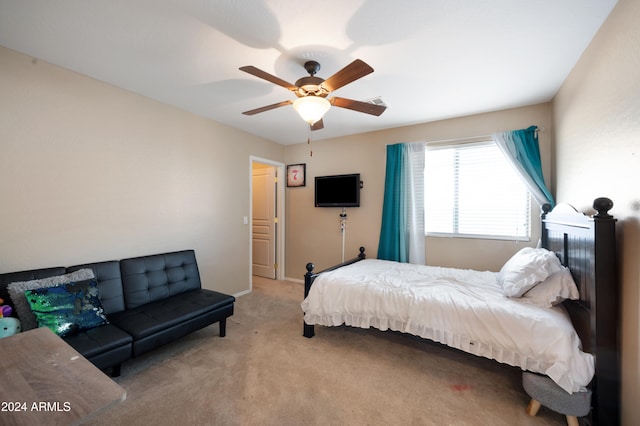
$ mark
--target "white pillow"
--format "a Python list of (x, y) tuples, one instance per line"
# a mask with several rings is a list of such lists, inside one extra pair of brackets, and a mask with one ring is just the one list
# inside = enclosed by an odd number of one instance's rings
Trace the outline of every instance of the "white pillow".
[(522, 299), (528, 302), (544, 308), (549, 308), (561, 303), (567, 299), (575, 300), (579, 299), (579, 291), (568, 268), (562, 266), (560, 271), (553, 273), (546, 279), (542, 282), (536, 285), (523, 295)]
[(498, 282), (502, 287), (504, 295), (510, 297), (520, 297), (537, 284), (545, 280), (551, 273), (559, 271), (562, 265), (554, 253), (545, 249), (527, 247), (522, 249), (511, 257), (504, 265), (501, 269), (498, 275)]
[(93, 269), (82, 269), (63, 275), (56, 276), (28, 281), (14, 282), (7, 285), (7, 290), (12, 300), (15, 309), (21, 323), (22, 332), (38, 327), (37, 320), (31, 309), (29, 304), (24, 294), (25, 290), (31, 290), (52, 287), (62, 284), (86, 280), (94, 278)]

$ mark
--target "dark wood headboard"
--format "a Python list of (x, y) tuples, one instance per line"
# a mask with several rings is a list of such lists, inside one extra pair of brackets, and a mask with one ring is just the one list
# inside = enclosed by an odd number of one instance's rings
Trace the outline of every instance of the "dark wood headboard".
[(617, 425), (620, 421), (620, 389), (619, 314), (615, 227), (616, 219), (607, 213), (613, 206), (613, 202), (607, 198), (598, 198), (592, 203), (597, 214), (588, 216), (565, 204), (558, 205), (550, 212), (548, 206), (543, 207), (541, 242), (543, 247), (555, 252), (563, 264), (569, 268), (580, 291), (580, 301), (566, 301), (565, 305), (582, 342), (584, 351), (593, 354), (595, 359), (595, 375), (591, 385), (593, 394), (591, 419), (593, 424), (601, 425), (608, 424)]

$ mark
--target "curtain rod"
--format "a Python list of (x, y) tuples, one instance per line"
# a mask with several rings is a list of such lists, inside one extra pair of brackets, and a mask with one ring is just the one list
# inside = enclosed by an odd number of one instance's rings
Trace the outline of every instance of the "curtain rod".
[(481, 136), (475, 136), (471, 137), (450, 139), (446, 140), (432, 141), (426, 141), (427, 146), (451, 145), (456, 144), (464, 144), (477, 142), (492, 141), (492, 135), (483, 135)]
[[(426, 141), (427, 146), (451, 145), (458, 144), (463, 144), (488, 141), (493, 141), (493, 135), (481, 135), (479, 136), (474, 136), (470, 137), (449, 139), (445, 140), (431, 141)], [(538, 133), (544, 132), (544, 127), (540, 127), (536, 126), (535, 132)]]

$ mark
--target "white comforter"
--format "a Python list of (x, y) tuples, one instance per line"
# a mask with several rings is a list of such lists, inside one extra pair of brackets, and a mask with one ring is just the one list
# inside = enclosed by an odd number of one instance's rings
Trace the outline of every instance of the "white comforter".
[(592, 355), (581, 351), (581, 343), (564, 308), (560, 306), (552, 308), (540, 308), (522, 300), (505, 297), (496, 279), (497, 273), (423, 266), (372, 259), (367, 259), (351, 265), (321, 274), (315, 279), (308, 296), (302, 303), (305, 322), (310, 325), (338, 326), (344, 324), (357, 327), (400, 331), (436, 341), (467, 352), (531, 371), (546, 374), (570, 394), (587, 386), (594, 374), (594, 361)]

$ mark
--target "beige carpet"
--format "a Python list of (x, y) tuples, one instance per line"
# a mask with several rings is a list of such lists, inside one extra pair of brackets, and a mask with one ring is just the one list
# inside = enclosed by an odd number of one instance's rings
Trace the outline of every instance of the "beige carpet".
[(302, 336), (301, 300), (304, 287), (299, 283), (266, 280), (255, 277), (253, 293), (238, 298), (234, 315), (227, 322), (227, 337), (219, 338), (217, 325), (210, 326), (178, 341), (124, 364), (121, 377), (115, 380), (127, 390), (127, 400), (90, 421), (94, 425), (469, 425), (565, 425), (564, 416), (542, 407), (537, 417), (530, 417), (524, 412), (529, 399), (522, 389), (520, 370), (425, 341), (394, 333), (341, 327), (334, 328), (316, 327), (316, 336), (310, 340)]

